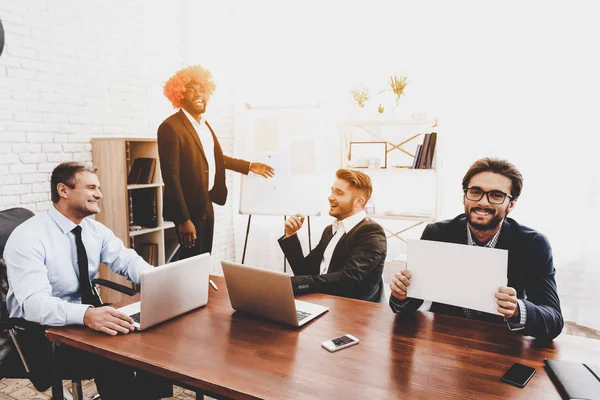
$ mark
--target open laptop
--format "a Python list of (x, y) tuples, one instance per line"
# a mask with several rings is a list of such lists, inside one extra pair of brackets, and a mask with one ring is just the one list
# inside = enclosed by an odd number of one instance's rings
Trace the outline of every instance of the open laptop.
[(142, 272), (141, 281), (141, 294), (140, 301), (118, 309), (133, 318), (135, 330), (143, 330), (162, 322), (207, 304), (208, 300), (209, 273), (211, 265), (209, 252), (200, 255), (164, 265)]
[(292, 326), (298, 327), (303, 325), (327, 311), (328, 307), (297, 300), (294, 297), (290, 276), (284, 273), (230, 262), (222, 261), (222, 265), (231, 304), (234, 309), (263, 317)]

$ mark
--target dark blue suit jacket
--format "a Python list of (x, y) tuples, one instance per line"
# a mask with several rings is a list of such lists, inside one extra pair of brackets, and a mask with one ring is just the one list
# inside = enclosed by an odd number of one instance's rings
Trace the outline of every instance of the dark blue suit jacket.
[[(524, 335), (551, 340), (560, 334), (564, 324), (555, 279), (555, 272), (550, 244), (544, 235), (528, 227), (519, 224), (511, 218), (505, 218), (496, 248), (508, 250), (508, 286), (514, 288), (517, 293), (517, 298), (524, 300), (527, 310), (527, 318), (525, 328), (519, 331)], [(464, 213), (451, 220), (447, 220), (428, 225), (422, 235), (421, 239), (467, 245), (466, 217)], [(403, 303), (392, 296), (390, 300), (390, 305), (395, 312), (401, 313), (414, 311), (422, 304), (423, 300), (409, 298)], [(462, 308), (433, 302), (431, 311), (454, 315), (463, 315)], [(503, 318), (497, 315), (482, 313), (480, 319), (489, 321), (503, 322)]]

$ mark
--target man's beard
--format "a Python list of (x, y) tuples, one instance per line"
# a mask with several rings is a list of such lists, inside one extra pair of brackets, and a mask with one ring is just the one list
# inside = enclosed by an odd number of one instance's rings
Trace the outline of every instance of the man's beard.
[[(503, 213), (501, 214), (497, 211), (490, 208), (474, 207), (469, 210), (467, 217), (469, 223), (471, 227), (479, 231), (486, 231), (493, 230), (498, 227), (498, 226), (504, 219), (506, 215)], [(489, 223), (485, 224), (481, 224), (473, 221), (472, 213), (476, 210), (481, 210), (493, 213), (492, 214), (492, 218)]]

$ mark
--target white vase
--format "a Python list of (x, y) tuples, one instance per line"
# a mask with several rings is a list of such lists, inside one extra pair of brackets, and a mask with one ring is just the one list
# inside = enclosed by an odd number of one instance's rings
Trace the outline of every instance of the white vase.
[(395, 97), (390, 106), (390, 115), (391, 119), (400, 120), (408, 119), (412, 118), (413, 108), (410, 99), (403, 97), (396, 103)]

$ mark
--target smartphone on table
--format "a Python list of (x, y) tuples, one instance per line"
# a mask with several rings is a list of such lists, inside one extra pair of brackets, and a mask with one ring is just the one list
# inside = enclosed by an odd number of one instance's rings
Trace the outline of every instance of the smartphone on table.
[(359, 343), (359, 339), (349, 334), (345, 334), (347, 335), (340, 336), (324, 342), (322, 343), (322, 347), (331, 352), (334, 352), (348, 347)]
[(502, 377), (501, 380), (508, 383), (518, 387), (523, 388), (529, 381), (535, 373), (535, 369), (531, 367), (518, 363), (514, 363), (509, 369)]

